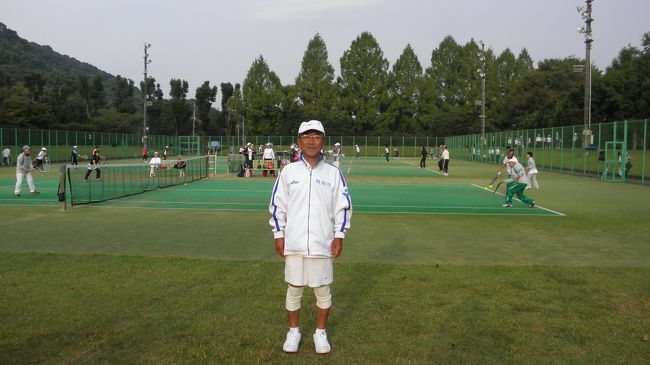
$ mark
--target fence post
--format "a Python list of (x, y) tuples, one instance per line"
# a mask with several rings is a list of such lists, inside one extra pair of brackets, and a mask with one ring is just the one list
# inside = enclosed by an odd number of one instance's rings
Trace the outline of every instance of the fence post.
[(646, 150), (647, 130), (647, 119), (644, 120), (643, 139), (643, 152), (642, 165), (641, 184), (644, 185), (645, 177), (646, 156), (647, 151)]

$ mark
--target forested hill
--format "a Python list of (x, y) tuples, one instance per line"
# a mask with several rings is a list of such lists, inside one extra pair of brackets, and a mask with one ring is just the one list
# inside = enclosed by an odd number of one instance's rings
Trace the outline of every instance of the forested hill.
[(75, 79), (82, 74), (90, 79), (99, 73), (106, 91), (111, 90), (115, 82), (115, 76), (103, 71), (92, 65), (54, 51), (50, 46), (37, 44), (21, 38), (16, 32), (0, 22), (0, 73), (14, 82), (21, 80), (30, 74), (39, 73), (47, 83), (53, 83), (57, 78), (62, 79), (67, 76)]

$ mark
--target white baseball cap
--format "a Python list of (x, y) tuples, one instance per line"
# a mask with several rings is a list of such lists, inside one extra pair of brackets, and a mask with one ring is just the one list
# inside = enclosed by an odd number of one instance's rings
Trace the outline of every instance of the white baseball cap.
[(336, 142), (338, 143), (333, 144), (336, 146), (340, 146), (340, 143)]
[(317, 120), (311, 120), (306, 122), (302, 122), (299, 128), (298, 133), (298, 134), (302, 134), (308, 131), (312, 130), (325, 134), (324, 128), (321, 122)]

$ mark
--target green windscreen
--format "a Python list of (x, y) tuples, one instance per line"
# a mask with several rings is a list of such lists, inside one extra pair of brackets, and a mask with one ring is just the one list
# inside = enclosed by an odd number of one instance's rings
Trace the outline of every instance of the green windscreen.
[(208, 177), (208, 156), (200, 156), (178, 160), (165, 160), (158, 166), (151, 167), (148, 163), (132, 164), (101, 164), (97, 169), (90, 166), (66, 165), (70, 201), (72, 205), (87, 204), (109, 200), (194, 181)]

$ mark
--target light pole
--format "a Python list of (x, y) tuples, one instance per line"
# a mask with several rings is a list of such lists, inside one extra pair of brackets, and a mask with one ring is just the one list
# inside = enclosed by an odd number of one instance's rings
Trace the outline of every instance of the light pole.
[(486, 61), (484, 49), (484, 43), (480, 40), (481, 48), (481, 52), (478, 56), (481, 64), (481, 69), (477, 70), (479, 75), (481, 79), (481, 112), (480, 116), (481, 120), (481, 143), (484, 147), (486, 143), (485, 136), (485, 122), (486, 118), (485, 103), (485, 96), (486, 74)]
[(196, 116), (196, 101), (194, 100), (192, 100), (193, 111), (192, 122), (192, 137), (196, 136), (195, 135)]
[(143, 95), (143, 136), (142, 140), (144, 145), (148, 144), (147, 143), (147, 95), (146, 87), (147, 85), (147, 65), (152, 62), (148, 58), (148, 50), (152, 45), (146, 42), (144, 44), (144, 72)]
[(591, 23), (593, 22), (592, 13), (592, 4), (593, 0), (585, 0), (586, 6), (578, 6), (577, 9), (586, 24), (582, 27), (578, 28), (579, 33), (585, 34), (585, 67), (584, 65), (585, 78), (584, 115), (583, 146), (589, 146), (593, 144), (593, 137), (591, 129), (591, 62), (590, 57), (591, 49), (591, 45), (593, 41)]

